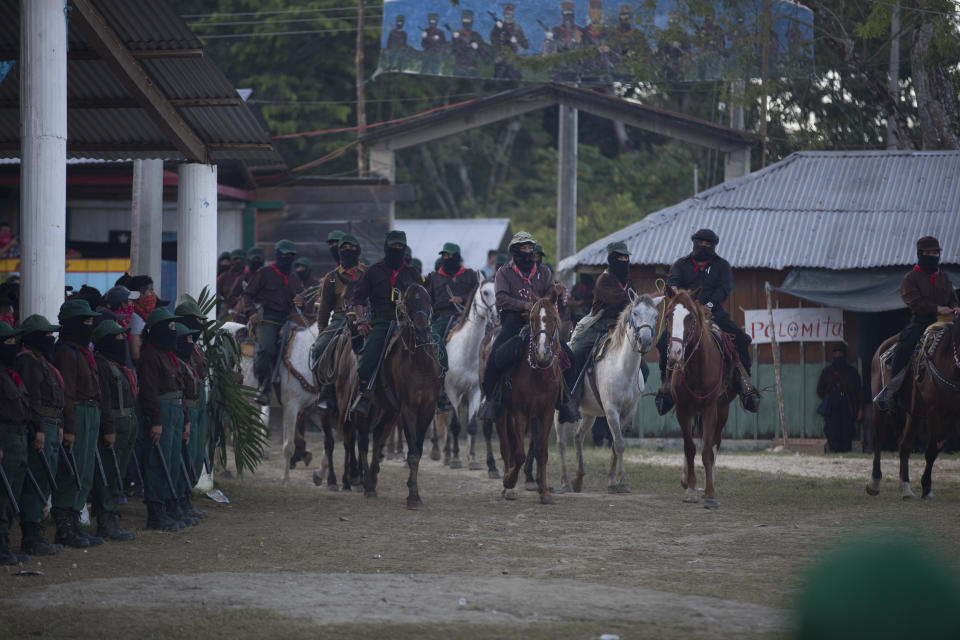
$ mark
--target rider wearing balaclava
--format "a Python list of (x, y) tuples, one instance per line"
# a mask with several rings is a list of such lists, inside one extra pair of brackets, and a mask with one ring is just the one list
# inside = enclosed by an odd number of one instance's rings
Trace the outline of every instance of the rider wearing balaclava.
[[(448, 368), (445, 338), (454, 320), (471, 302), (470, 296), (478, 284), (478, 276), (476, 272), (463, 266), (460, 246), (455, 243), (446, 242), (440, 252), (440, 267), (428, 277), (427, 284), (433, 306), (433, 316), (432, 330), (435, 343), (438, 347), (438, 357), (444, 371)], [(451, 405), (442, 392), (437, 406), (441, 409), (447, 409)]]

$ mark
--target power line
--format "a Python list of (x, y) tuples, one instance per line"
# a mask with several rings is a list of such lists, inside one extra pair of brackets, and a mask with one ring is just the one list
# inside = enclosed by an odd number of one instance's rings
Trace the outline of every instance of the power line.
[[(293, 9), (269, 11), (226, 13), (217, 12), (204, 14), (185, 14), (180, 17), (188, 19), (208, 18), (262, 16), (269, 15), (278, 15), (294, 13), (323, 13), (346, 12), (356, 12), (356, 6), (350, 7), (333, 7), (317, 9)], [(374, 4), (366, 5), (370, 8), (382, 8), (384, 4)]]
[[(215, 27), (224, 26), (247, 25), (279, 24), (288, 23), (308, 23), (326, 19), (341, 21), (357, 21), (356, 15), (348, 15), (343, 16), (329, 17), (321, 15), (310, 18), (296, 18), (244, 21), (212, 22), (199, 22), (187, 23), (190, 28), (204, 27)], [(364, 14), (369, 18), (374, 18), (379, 16), (378, 12)]]
[[(292, 35), (311, 34), (351, 33), (355, 33), (356, 29), (345, 28), (343, 29), (335, 29), (313, 30), (297, 31), (265, 32), (261, 33), (257, 32), (234, 34), (226, 34), (208, 35), (196, 34), (198, 38), (207, 40), (212, 39), (238, 38), (251, 37), (286, 36)], [(380, 26), (375, 27), (367, 27), (364, 31), (380, 31)]]

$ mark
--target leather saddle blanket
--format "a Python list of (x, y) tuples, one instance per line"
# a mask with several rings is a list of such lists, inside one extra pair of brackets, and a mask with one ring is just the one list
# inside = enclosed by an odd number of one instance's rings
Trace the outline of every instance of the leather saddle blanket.
[(734, 368), (740, 365), (739, 355), (733, 342), (734, 336), (721, 330), (715, 323), (711, 322), (711, 333), (720, 348), (726, 363), (731, 364)]
[[(907, 364), (907, 372), (916, 368), (915, 363), (921, 354), (926, 358), (931, 358), (947, 330), (953, 322), (938, 321), (930, 325), (924, 332)], [(896, 342), (880, 355), (881, 373), (882, 384), (886, 385), (891, 377), (890, 369), (897, 344)]]

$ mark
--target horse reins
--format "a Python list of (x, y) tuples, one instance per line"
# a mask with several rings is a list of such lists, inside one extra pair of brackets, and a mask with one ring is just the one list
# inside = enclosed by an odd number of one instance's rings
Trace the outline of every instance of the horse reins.
[[(679, 376), (680, 382), (684, 387), (686, 391), (698, 401), (702, 401), (710, 397), (719, 391), (724, 381), (723, 370), (723, 361), (721, 357), (721, 371), (717, 383), (714, 388), (704, 394), (699, 394), (690, 387), (687, 381), (687, 377), (684, 372), (687, 365), (695, 354), (699, 350), (702, 343), (703, 334), (705, 330), (699, 315), (699, 311), (695, 311), (695, 329), (691, 330), (691, 335), (696, 329), (696, 345), (690, 350), (689, 354), (679, 365), (675, 364), (671, 367), (668, 362), (668, 368), (675, 371), (675, 376)], [(670, 336), (670, 343), (678, 342), (685, 352), (691, 341)]]
[[(552, 368), (556, 363), (559, 356), (559, 349), (555, 349), (554, 346), (559, 339), (559, 322), (555, 328), (552, 337), (546, 329), (540, 329), (539, 331), (533, 332), (532, 322), (530, 323), (531, 333), (529, 341), (528, 354), (528, 363), (531, 368), (535, 370), (544, 370)], [(549, 349), (551, 356), (549, 363), (543, 366), (538, 365), (534, 356), (534, 345), (536, 338), (541, 335), (549, 336)], [(531, 309), (530, 318), (534, 318), (533, 309)]]

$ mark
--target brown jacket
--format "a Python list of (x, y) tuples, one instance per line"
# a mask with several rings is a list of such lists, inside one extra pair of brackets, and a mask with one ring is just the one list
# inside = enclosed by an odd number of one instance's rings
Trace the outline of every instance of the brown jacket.
[(345, 313), (347, 308), (351, 303), (351, 297), (353, 290), (363, 277), (367, 266), (359, 264), (354, 269), (347, 269), (340, 266), (324, 275), (321, 292), (316, 303), (318, 329), (322, 331), (328, 326), (331, 313)]
[[(64, 381), (64, 434), (76, 434), (75, 413), (75, 404), (91, 404), (100, 407), (100, 399), (99, 380), (92, 354), (85, 347), (69, 341), (57, 341), (54, 353), (54, 364), (61, 374)], [(107, 418), (108, 425), (101, 424), (101, 431), (106, 426), (109, 430), (103, 433), (112, 433), (112, 418)]]
[(43, 417), (62, 418), (64, 403), (64, 391), (59, 374), (51, 363), (46, 360), (43, 355), (26, 345), (17, 357), (17, 371), (23, 381), (33, 416), (32, 422), (34, 430), (42, 429)]
[(937, 315), (937, 306), (956, 307), (958, 303), (958, 298), (949, 277), (942, 271), (938, 271), (932, 276), (915, 267), (904, 278), (901, 284), (900, 293), (904, 302), (915, 316), (931, 318)]
[(292, 269), (290, 274), (286, 276), (278, 271), (273, 263), (260, 268), (255, 274), (243, 293), (243, 302), (242, 306), (248, 316), (255, 312), (255, 304), (263, 304), (264, 315), (282, 316), (285, 320), (294, 309), (293, 298), (300, 290), (299, 276)]
[(0, 405), (4, 414), (0, 418), (0, 425), (4, 426), (9, 423), (23, 428), (19, 435), (26, 435), (28, 427), (32, 427), (33, 419), (27, 395), (27, 390), (21, 379), (18, 384), (14, 377), (20, 378), (12, 369), (8, 370), (4, 367), (0, 367)]
[(199, 346), (195, 344), (194, 347), (194, 352), (191, 357), (190, 362), (196, 372), (199, 376), (201, 381), (206, 380), (209, 375), (209, 370), (202, 351)]
[(430, 274), (427, 281), (427, 287), (431, 296), (434, 316), (441, 317), (450, 317), (458, 313), (455, 306), (450, 300), (451, 294), (462, 298), (461, 306), (465, 307), (471, 302), (467, 298), (478, 284), (476, 272), (470, 269), (465, 269), (457, 275), (449, 276), (441, 270)]
[(188, 363), (178, 358), (179, 372), (183, 389), (183, 397), (187, 400), (198, 400), (202, 383), (198, 373), (191, 363)]
[(616, 319), (623, 310), (629, 303), (628, 289), (632, 289), (632, 282), (628, 279), (626, 284), (622, 285), (617, 277), (606, 269), (597, 279), (595, 284), (593, 301), (591, 312), (595, 314), (603, 309), (603, 317), (609, 319)]
[[(139, 400), (143, 418), (148, 426), (162, 425), (162, 416), (160, 395), (169, 392), (182, 391), (182, 383), (178, 361), (174, 354), (157, 349), (152, 345), (148, 344), (143, 348), (137, 367), (139, 386)], [(185, 408), (184, 409), (184, 420), (189, 419)]]
[(368, 268), (353, 289), (351, 300), (354, 305), (369, 305), (372, 312), (373, 319), (380, 319), (393, 320), (395, 311), (395, 302), (392, 296), (393, 287), (397, 289), (402, 293), (413, 284), (421, 284), (422, 280), (417, 272), (408, 266), (403, 266), (394, 274), (383, 260)]
[(237, 281), (245, 275), (245, 271), (235, 275), (233, 271), (228, 269), (217, 277), (217, 292), (223, 304), (225, 309), (231, 308), (236, 299), (232, 294), (233, 288)]
[(512, 259), (497, 271), (495, 278), (496, 304), (498, 309), (501, 313), (525, 313), (536, 300), (546, 295), (554, 285), (554, 278), (549, 268), (542, 265), (535, 267), (528, 277), (520, 274), (519, 270)]
[[(134, 408), (136, 398), (133, 379), (133, 372), (105, 356), (97, 354), (95, 359), (101, 386), (101, 397), (102, 401), (101, 414), (101, 422), (106, 414), (112, 416), (112, 412), (121, 410)], [(115, 432), (114, 421), (111, 421), (111, 433)], [(100, 433), (108, 433), (102, 429)], [(117, 384), (119, 380), (119, 389)]]

